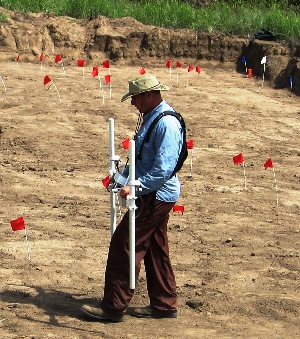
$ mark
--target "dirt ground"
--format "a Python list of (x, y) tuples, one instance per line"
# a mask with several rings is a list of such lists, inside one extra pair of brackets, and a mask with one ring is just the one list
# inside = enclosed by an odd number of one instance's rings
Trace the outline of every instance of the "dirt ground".
[[(60, 65), (48, 62), (41, 70), (39, 63), (0, 62), (1, 87), (0, 136), (1, 146), (0, 179), (1, 187), (0, 222), (1, 238), (0, 259), (0, 338), (263, 338), (300, 338), (300, 204), (299, 137), (300, 99), (286, 90), (274, 90), (260, 79), (250, 78), (235, 72), (233, 65), (200, 62), (202, 69), (200, 75), (179, 68), (178, 81), (174, 68), (172, 78), (163, 61), (133, 67), (111, 64), (112, 96), (110, 100), (108, 85), (104, 87), (104, 103), (98, 79), (91, 76), (92, 65), (86, 66), (84, 77), (82, 71), (75, 63), (65, 67), (66, 78)], [(186, 206), (184, 214), (171, 212), (169, 226), (170, 251), (177, 282), (180, 308), (178, 319), (145, 320), (126, 315), (123, 323), (113, 324), (86, 320), (79, 311), (80, 306), (102, 296), (106, 258), (110, 237), (109, 194), (100, 181), (108, 175), (108, 118), (115, 118), (116, 152), (125, 161), (128, 152), (120, 147), (123, 140), (133, 135), (138, 115), (128, 100), (121, 104), (120, 97), (127, 92), (128, 79), (139, 74), (140, 66), (144, 66), (147, 72), (156, 74), (160, 81), (172, 85), (172, 90), (164, 93), (164, 98), (184, 116), (188, 129), (188, 139), (194, 139), (194, 148), (180, 173), (182, 194), (177, 204)], [(130, 307), (148, 304), (144, 272), (142, 272)], [(26, 223), (31, 259), (28, 260), (24, 231), (11, 231), (10, 221), (23, 215)], [(243, 152), (245, 160), (245, 178), (243, 166), (233, 164), (233, 156)], [(46, 74), (54, 81), (49, 89), (42, 84)], [(264, 162), (272, 157), (275, 179), (272, 168), (264, 169)], [(107, 74), (107, 70), (101, 68), (100, 76)]]

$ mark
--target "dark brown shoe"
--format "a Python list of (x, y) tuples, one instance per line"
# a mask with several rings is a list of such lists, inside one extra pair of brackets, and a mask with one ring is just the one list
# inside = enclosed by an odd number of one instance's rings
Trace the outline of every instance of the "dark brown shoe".
[(153, 318), (157, 319), (168, 318), (177, 318), (177, 312), (170, 312), (154, 310), (149, 306), (145, 307), (133, 308), (132, 315), (139, 318)]
[(88, 316), (95, 319), (104, 321), (113, 322), (121, 322), (123, 321), (123, 317), (122, 315), (118, 315), (112, 314), (102, 310), (100, 307), (92, 307), (87, 305), (83, 305), (81, 308), (81, 311), (85, 313)]

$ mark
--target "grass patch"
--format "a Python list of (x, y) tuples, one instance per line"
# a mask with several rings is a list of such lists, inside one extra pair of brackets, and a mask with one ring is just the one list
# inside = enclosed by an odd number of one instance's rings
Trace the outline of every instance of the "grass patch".
[(1, 10), (0, 12), (0, 25), (3, 23), (7, 22), (7, 17)]
[(0, 6), (14, 11), (31, 12), (53, 12), (55, 15), (62, 16), (62, 15), (80, 19), (80, 18), (93, 19), (100, 15), (110, 18), (117, 18), (130, 16), (145, 24), (170, 28), (187, 28), (210, 32), (214, 31), (243, 36), (251, 36), (263, 28), (274, 32), (280, 40), (284, 40), (296, 42), (300, 42), (300, 6), (293, 5), (296, 1), (280, 0), (275, 1), (257, 0), (244, 1), (240, 0), (234, 0), (226, 1), (222, 0), (212, 1), (210, 5), (204, 6), (196, 5), (194, 1), (164, 0), (154, 0), (150, 1), (142, 0), (58, 0), (0, 0)]

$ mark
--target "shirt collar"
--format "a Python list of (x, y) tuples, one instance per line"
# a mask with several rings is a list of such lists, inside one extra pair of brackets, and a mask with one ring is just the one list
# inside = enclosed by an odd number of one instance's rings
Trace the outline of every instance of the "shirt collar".
[(165, 100), (161, 100), (163, 101), (156, 107), (151, 111), (148, 113), (143, 115), (143, 122), (146, 122), (147, 121), (152, 117), (156, 115), (156, 113), (161, 112), (162, 109), (161, 109), (164, 104), (165, 106)]

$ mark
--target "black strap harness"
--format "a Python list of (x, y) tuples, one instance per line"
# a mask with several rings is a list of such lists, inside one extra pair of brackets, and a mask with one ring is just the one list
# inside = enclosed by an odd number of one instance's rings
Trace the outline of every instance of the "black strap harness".
[(146, 133), (146, 134), (141, 144), (137, 157), (138, 160), (141, 160), (141, 155), (143, 147), (145, 142), (149, 142), (150, 136), (154, 128), (160, 119), (165, 116), (169, 115), (173, 116), (178, 119), (182, 127), (183, 137), (183, 142), (181, 151), (179, 155), (178, 161), (170, 177), (171, 177), (182, 168), (183, 163), (187, 157), (188, 153), (186, 143), (186, 126), (183, 118), (178, 112), (172, 111), (165, 111), (161, 113), (152, 121), (152, 122)]

